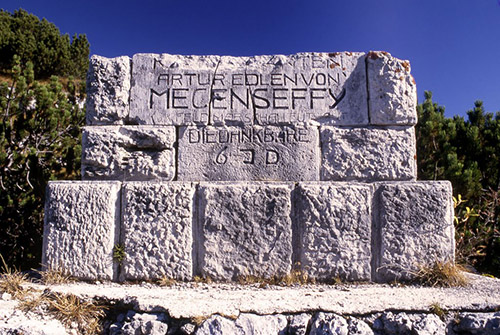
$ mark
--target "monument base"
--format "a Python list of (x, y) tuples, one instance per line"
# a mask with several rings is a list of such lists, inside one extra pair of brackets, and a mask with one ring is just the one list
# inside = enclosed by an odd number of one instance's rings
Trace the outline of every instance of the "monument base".
[(322, 181), (318, 182), (199, 182), (161, 181), (129, 182), (107, 181), (65, 181), (49, 183), (44, 228), (43, 264), (45, 268), (63, 269), (73, 276), (85, 280), (105, 280), (122, 281), (153, 280), (166, 277), (178, 280), (192, 280), (196, 275), (219, 281), (235, 281), (246, 276), (265, 278), (287, 275), (295, 269), (315, 280), (328, 282), (333, 280), (386, 282), (411, 279), (420, 266), (454, 260), (453, 202), (451, 184), (445, 181), (413, 181), (362, 183)]

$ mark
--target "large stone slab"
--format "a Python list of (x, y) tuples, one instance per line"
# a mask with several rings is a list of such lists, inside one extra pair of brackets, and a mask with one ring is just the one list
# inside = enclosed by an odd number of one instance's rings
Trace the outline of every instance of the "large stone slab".
[(45, 269), (54, 269), (63, 270), (69, 273), (74, 277), (86, 280), (95, 280), (99, 279), (114, 280), (113, 249), (118, 240), (118, 230), (120, 219), (120, 182), (98, 182), (66, 181), (64, 182), (49, 182), (46, 195), (42, 264)]
[(178, 180), (211, 180), (216, 181), (223, 180), (274, 180), (278, 181), (297, 180), (318, 180), (320, 163), (319, 134), (317, 127), (287, 126), (266, 126), (240, 127), (230, 126), (216, 127), (208, 126), (203, 128), (195, 127), (180, 128), (178, 155)]
[(292, 243), (292, 231), (290, 215), (291, 207), (290, 194), (292, 185), (283, 183), (264, 183), (260, 182), (234, 183), (201, 183), (199, 191), (199, 219), (196, 234), (201, 240), (198, 251), (198, 261), (201, 275), (218, 280), (234, 280), (242, 276), (250, 275), (265, 278), (289, 273), (291, 269)]
[(376, 276), (379, 281), (391, 281), (397, 279), (405, 280), (413, 278), (419, 266), (429, 266), (437, 262), (445, 262), (454, 259), (454, 236), (452, 190), (451, 185), (448, 181), (405, 182), (381, 184), (377, 192), (378, 214), (377, 228), (380, 234), (376, 242), (378, 248), (376, 260)]
[(329, 124), (356, 125), (368, 123), (365, 59), (365, 54), (344, 52), (340, 53), (305, 53), (288, 56), (278, 55), (246, 57), (214, 56), (184, 56), (164, 54), (137, 54), (133, 56), (130, 114), (131, 121), (141, 124), (185, 125), (210, 124), (214, 125), (289, 124), (307, 122), (313, 120)]
[(416, 155), (415, 132), (413, 127), (344, 128), (338, 127), (320, 127), (322, 149), (321, 180), (348, 181), (369, 181), (402, 180), (416, 180)]
[(367, 56), (367, 67), (369, 99), (370, 122), (374, 125), (415, 125), (417, 122), (417, 114), (416, 110), (417, 102), (417, 98), (416, 83), (410, 73), (411, 72), (410, 63), (406, 60), (402, 60), (392, 57), (388, 52), (370, 52)]
[(193, 237), (192, 233), (193, 211), (193, 202), (195, 190), (195, 185), (191, 183), (173, 182), (128, 182), (123, 185), (123, 220), (121, 230), (121, 239), (125, 252), (125, 257), (122, 263), (120, 280), (146, 280), (157, 279), (163, 276), (174, 279), (185, 280), (191, 279), (193, 267), (192, 258)]
[(173, 180), (175, 176), (175, 151), (174, 144), (176, 140), (175, 127), (141, 126), (94, 126), (84, 128), (82, 136), (82, 179), (87, 180)]
[(129, 57), (125, 56), (113, 58), (106, 58), (101, 56), (93, 55), (90, 59), (89, 70), (87, 74), (87, 87), (86, 91), (87, 95), (86, 108), (86, 121), (88, 125), (123, 124), (127, 119), (129, 112), (129, 98), (131, 74), (130, 66), (131, 61)]
[(309, 277), (325, 281), (331, 281), (337, 278), (353, 281), (363, 281), (371, 279), (371, 233), (372, 229), (371, 208), (373, 187), (369, 184), (324, 182), (313, 182), (309, 183), (300, 183), (294, 193), (293, 201), (294, 205), (295, 249), (300, 267)]

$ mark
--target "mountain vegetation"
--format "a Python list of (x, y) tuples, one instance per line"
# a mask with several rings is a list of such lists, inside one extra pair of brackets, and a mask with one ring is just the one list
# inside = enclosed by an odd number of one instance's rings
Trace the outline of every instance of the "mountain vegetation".
[(85, 35), (74, 35), (72, 39), (66, 34), (62, 35), (57, 27), (45, 19), (41, 19), (21, 9), (11, 13), (0, 9), (0, 70), (9, 71), (15, 64), (15, 56), (17, 55), (21, 64), (32, 62), (35, 79), (46, 79), (53, 75), (62, 76), (73, 76), (77, 78), (84, 78), (88, 68), (89, 48), (89, 43)]
[(41, 259), (44, 202), (47, 181), (57, 179), (79, 179), (81, 149), (80, 142), (80, 128), (84, 121), (83, 101), (85, 96), (83, 79), (88, 67), (89, 45), (85, 35), (75, 36), (71, 43), (67, 35), (62, 35), (55, 25), (19, 9), (13, 14), (0, 10), (0, 106), (0, 252), (8, 263), (23, 269), (39, 268)]
[(431, 92), (425, 92), (425, 101), (418, 105), (418, 123), (416, 127), (418, 179), (427, 180), (450, 180), (453, 184), (455, 207), (455, 223), (458, 261), (500, 276), (500, 112), (493, 113), (485, 112), (482, 101), (476, 101), (473, 108), (467, 112), (467, 117), (457, 116), (450, 118), (444, 116), (445, 109), (433, 101)]

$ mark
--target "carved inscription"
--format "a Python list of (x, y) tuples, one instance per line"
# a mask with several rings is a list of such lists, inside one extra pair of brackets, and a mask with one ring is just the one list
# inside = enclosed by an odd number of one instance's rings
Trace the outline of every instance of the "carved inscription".
[(325, 117), (339, 119), (342, 112), (339, 107), (343, 102), (349, 100), (361, 90), (366, 97), (365, 83), (352, 83), (364, 80), (364, 62), (360, 65), (361, 54), (334, 53), (336, 54), (300, 54), (287, 57), (283, 56), (260, 56), (248, 58), (205, 56), (180, 56), (144, 54), (134, 55), (133, 64), (130, 117), (140, 123), (171, 124), (177, 125), (204, 124), (220, 125), (279, 124), (302, 122)]
[(316, 163), (319, 162), (319, 150), (318, 129), (314, 127), (266, 126), (249, 126), (245, 127), (229, 126), (217, 127), (209, 126), (205, 127), (181, 127), (179, 142), (178, 180), (319, 180), (319, 170)]

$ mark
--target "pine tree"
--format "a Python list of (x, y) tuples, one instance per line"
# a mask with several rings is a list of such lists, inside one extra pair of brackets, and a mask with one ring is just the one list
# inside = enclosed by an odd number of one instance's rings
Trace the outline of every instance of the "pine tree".
[[(460, 116), (450, 118), (444, 117), (444, 108), (433, 102), (431, 92), (425, 92), (425, 101), (417, 107), (419, 120), (416, 127), (418, 179), (431, 180), (451, 180), (455, 197), (460, 195), (463, 199), (467, 199), (466, 206), (475, 209), (475, 213), (480, 213), (477, 217), (468, 216), (463, 220), (456, 220), (460, 223), (456, 227), (458, 246), (467, 250), (459, 250), (460, 256), (479, 268), (500, 275), (500, 111), (495, 114), (485, 112), (481, 101), (476, 101), (473, 109), (467, 112), (467, 120)], [(461, 215), (462, 208), (456, 208), (457, 215)]]
[(84, 112), (78, 107), (76, 85), (70, 81), (65, 89), (58, 78), (53, 76), (48, 84), (35, 81), (33, 64), (28, 62), (23, 68), (19, 57), (14, 57), (11, 82), (0, 83), (0, 189), (0, 252), (9, 263), (22, 268), (38, 268), (40, 264), (43, 220), (43, 208), (46, 184), (49, 180), (79, 178), (79, 161), (81, 153), (80, 140), (80, 128), (84, 119)]
[(22, 63), (32, 62), (34, 69), (35, 78), (48, 78), (52, 75), (66, 76), (71, 75), (83, 79), (88, 68), (89, 44), (85, 35), (74, 35), (72, 42), (67, 34), (62, 35), (57, 27), (45, 19), (40, 19), (20, 8), (12, 14), (0, 9), (0, 70), (9, 71), (14, 64), (14, 55), (19, 56)]

